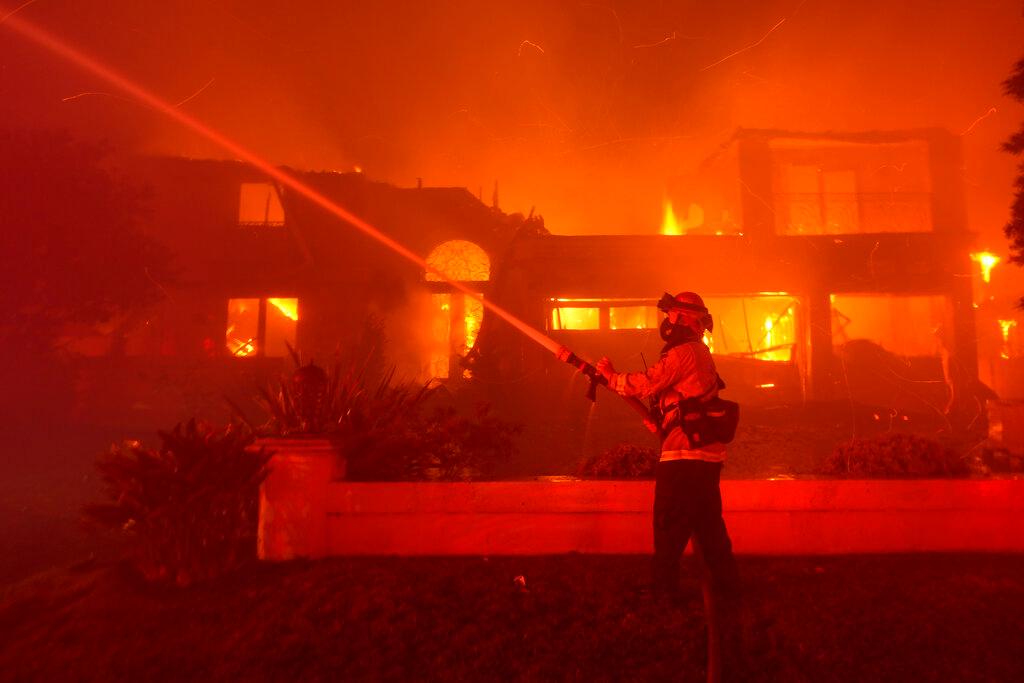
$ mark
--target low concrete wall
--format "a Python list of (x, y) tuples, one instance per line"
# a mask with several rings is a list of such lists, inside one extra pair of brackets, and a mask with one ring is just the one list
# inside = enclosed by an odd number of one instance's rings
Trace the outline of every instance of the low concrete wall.
[[(272, 560), (333, 555), (502, 555), (567, 553), (649, 553), (652, 546), (651, 517), (653, 482), (597, 481), (540, 481), (453, 483), (378, 483), (332, 482), (315, 494), (316, 505), (301, 505), (309, 495), (309, 473), (330, 471), (327, 467), (302, 466), (303, 477), (288, 474), (298, 464), (293, 456), (277, 461), (261, 496), (260, 557)], [(1024, 552), (1024, 480), (810, 481), (757, 481), (722, 481), (725, 517), (737, 554), (836, 554), (882, 552), (966, 551)], [(300, 518), (290, 523), (288, 510), (301, 511)], [(290, 532), (302, 542), (288, 542)]]

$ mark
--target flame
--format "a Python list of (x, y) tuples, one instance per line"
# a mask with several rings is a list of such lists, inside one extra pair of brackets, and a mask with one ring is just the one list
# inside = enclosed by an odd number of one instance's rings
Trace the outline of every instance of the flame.
[[(684, 218), (677, 218), (671, 202), (667, 198), (664, 202), (664, 211), (660, 234), (667, 235), (685, 235), (690, 229), (698, 227), (704, 224), (705, 216), (703, 208), (699, 204), (691, 203), (687, 208), (687, 212)], [(714, 234), (721, 235), (722, 231), (718, 230)]]
[(705, 330), (703, 334), (702, 341), (708, 348), (711, 353), (714, 353), (714, 342), (713, 337), (709, 331)]
[(254, 343), (255, 339), (243, 339), (231, 336), (232, 333), (237, 327), (233, 324), (226, 329), (227, 344), (233, 356), (244, 357), (254, 354), (256, 350)]
[(472, 349), (478, 336), (483, 315), (483, 305), (474, 299), (466, 296), (465, 303), (465, 313), (464, 317), (465, 335), (465, 344), (466, 350)]
[(238, 357), (246, 357), (255, 353), (256, 349), (253, 343), (254, 339), (243, 340), (233, 339), (229, 341), (234, 345), (233, 354)]
[(267, 301), (276, 308), (287, 318), (293, 321), (298, 321), (298, 299), (294, 298), (271, 298)]
[(792, 317), (792, 310), (788, 308), (780, 315), (776, 316), (766, 315), (762, 324), (763, 332), (759, 348), (768, 350), (760, 351), (756, 347), (754, 351), (756, 356), (762, 360), (777, 361), (789, 361), (791, 352), (785, 345), (791, 343), (793, 334), (790, 324)]
[(664, 211), (661, 229), (661, 234), (678, 236), (684, 234), (675, 215), (671, 202), (667, 200), (664, 203)]
[(451, 293), (434, 293), (430, 295), (434, 313), (431, 322), (431, 336), (430, 357), (427, 370), (431, 377), (440, 378), (448, 378), (450, 361), (450, 325)]
[(257, 316), (259, 308), (259, 299), (229, 299), (228, 304), (228, 318), (225, 333), (225, 346), (233, 356), (242, 357), (253, 355), (257, 353)]
[(998, 256), (990, 252), (985, 251), (972, 253), (970, 255), (971, 260), (979, 264), (981, 271), (983, 281), (988, 284), (991, 280), (991, 271), (1002, 259)]
[(1017, 326), (1017, 320), (1006, 320), (1000, 319), (998, 321), (1001, 331), (1003, 346), (1000, 356), (1005, 359), (1010, 359), (1009, 344), (1011, 330)]

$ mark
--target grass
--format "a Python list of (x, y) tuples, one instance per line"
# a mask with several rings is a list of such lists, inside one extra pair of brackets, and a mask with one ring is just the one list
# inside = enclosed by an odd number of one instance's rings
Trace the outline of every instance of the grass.
[[(0, 677), (12, 681), (94, 680), (98, 681), (581, 680), (700, 681), (704, 674), (704, 629), (699, 587), (690, 573), (683, 602), (672, 607), (640, 593), (648, 573), (646, 556), (572, 556), (453, 558), (341, 558), (270, 565), (257, 563), (224, 580), (180, 590), (144, 585), (122, 565), (85, 563), (69, 570), (52, 570), (5, 588), (0, 598)], [(748, 681), (1024, 681), (1020, 616), (1024, 608), (1024, 555), (897, 555), (806, 558), (740, 558), (748, 593), (742, 656), (733, 651), (728, 661), (734, 679)]]

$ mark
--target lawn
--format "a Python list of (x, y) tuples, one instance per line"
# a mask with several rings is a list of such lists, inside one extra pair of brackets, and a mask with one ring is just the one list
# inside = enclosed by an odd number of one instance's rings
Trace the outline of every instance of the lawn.
[[(544, 557), (331, 559), (270, 565), (254, 564), (228, 578), (183, 590), (145, 585), (125, 565), (86, 563), (37, 575), (2, 589), (0, 604), (0, 679), (14, 681), (139, 681), (576, 680), (703, 681), (705, 637), (699, 587), (691, 572), (681, 604), (667, 605), (642, 593), (649, 558), (641, 556), (567, 556)], [(727, 661), (736, 681), (1024, 681), (1024, 555), (898, 555), (806, 558), (739, 558), (747, 587), (744, 649)]]

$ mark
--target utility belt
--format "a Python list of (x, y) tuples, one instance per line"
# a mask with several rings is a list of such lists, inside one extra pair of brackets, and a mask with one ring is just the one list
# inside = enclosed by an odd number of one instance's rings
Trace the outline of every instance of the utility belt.
[(701, 397), (683, 399), (658, 412), (658, 422), (661, 426), (662, 439), (666, 437), (678, 426), (686, 436), (691, 449), (699, 449), (712, 444), (721, 443), (730, 443), (734, 438), (739, 418), (739, 404), (717, 397), (704, 398), (721, 387), (717, 386)]

